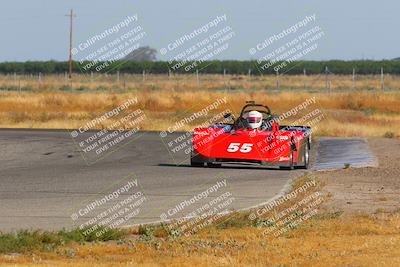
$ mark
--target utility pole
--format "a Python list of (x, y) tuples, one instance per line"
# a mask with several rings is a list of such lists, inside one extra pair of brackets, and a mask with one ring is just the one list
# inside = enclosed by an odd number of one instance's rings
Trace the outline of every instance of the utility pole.
[(77, 16), (74, 14), (73, 13), (73, 9), (71, 9), (70, 12), (70, 14), (66, 15), (64, 15), (70, 17), (70, 26), (69, 43), (69, 79), (73, 78), (72, 77), (72, 38), (73, 22), (73, 18)]
[(328, 68), (326, 65), (325, 70), (325, 87), (327, 90), (328, 86)]

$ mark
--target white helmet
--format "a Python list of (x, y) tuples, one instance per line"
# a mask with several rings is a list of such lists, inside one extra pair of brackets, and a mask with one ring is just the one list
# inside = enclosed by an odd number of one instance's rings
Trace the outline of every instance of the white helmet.
[(250, 128), (255, 129), (259, 128), (262, 124), (262, 114), (260, 112), (256, 111), (251, 111), (248, 113), (247, 122)]

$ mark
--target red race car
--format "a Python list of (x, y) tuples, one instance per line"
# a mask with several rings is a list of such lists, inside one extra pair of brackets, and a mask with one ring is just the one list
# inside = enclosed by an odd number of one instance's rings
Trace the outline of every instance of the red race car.
[(220, 123), (212, 125), (207, 128), (195, 128), (193, 134), (193, 146), (191, 156), (191, 166), (201, 167), (205, 165), (212, 167), (219, 167), (223, 163), (256, 163), (267, 166), (276, 166), (286, 169), (303, 168), (307, 169), (309, 165), (309, 151), (311, 147), (311, 128), (307, 126), (283, 126), (278, 124), (277, 119), (271, 112), (268, 106), (258, 104), (249, 100), (243, 108), (240, 115), (237, 119), (230, 113), (224, 115), (224, 119), (231, 119), (233, 123)]

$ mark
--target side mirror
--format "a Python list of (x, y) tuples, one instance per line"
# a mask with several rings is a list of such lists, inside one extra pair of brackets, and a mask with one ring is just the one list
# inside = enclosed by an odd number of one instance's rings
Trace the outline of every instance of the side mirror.
[(232, 114), (230, 113), (225, 113), (223, 116), (225, 119), (228, 118), (232, 117)]

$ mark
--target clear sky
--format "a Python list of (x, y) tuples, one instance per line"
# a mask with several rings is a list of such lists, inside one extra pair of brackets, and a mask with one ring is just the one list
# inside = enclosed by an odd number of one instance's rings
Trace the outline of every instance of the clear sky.
[[(310, 15), (316, 14), (314, 25), (319, 25), (325, 34), (318, 42), (318, 48), (304, 56), (304, 59), (322, 60), (331, 59), (391, 59), (400, 56), (400, 12), (400, 1), (391, 0), (337, 0), (333, 1), (313, 0), (271, 1), (267, 0), (225, 1), (210, 0), (192, 1), (156, 1), (152, 0), (140, 1), (117, 0), (111, 1), (95, 0), (2, 0), (0, 11), (1, 40), (0, 45), (0, 61), (54, 60), (66, 60), (68, 56), (68, 38), (69, 21), (66, 15), (72, 7), (77, 16), (74, 22), (74, 46), (81, 42), (121, 21), (128, 16), (137, 14), (139, 23), (146, 32), (146, 36), (141, 43), (159, 50), (183, 35), (191, 32), (217, 16), (226, 14), (227, 20), (225, 25), (229, 25), (236, 34), (229, 42), (229, 49), (215, 56), (216, 59), (230, 59), (245, 60), (253, 58), (248, 50), (274, 34), (278, 33)], [(158, 53), (157, 58), (165, 61), (169, 58)]]

